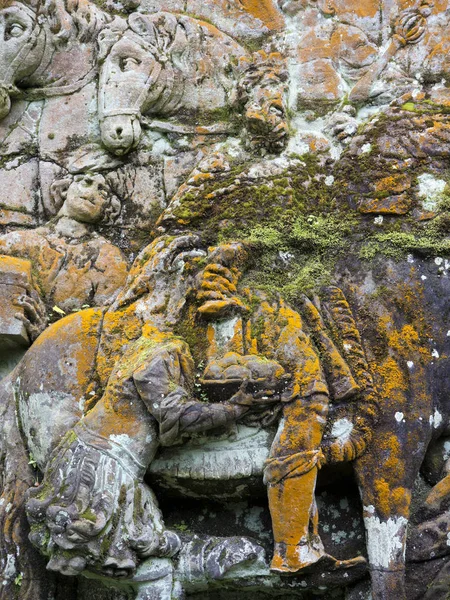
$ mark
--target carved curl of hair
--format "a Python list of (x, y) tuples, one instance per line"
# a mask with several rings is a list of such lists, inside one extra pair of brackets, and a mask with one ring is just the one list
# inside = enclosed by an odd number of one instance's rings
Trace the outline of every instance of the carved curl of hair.
[(121, 211), (122, 205), (118, 197), (114, 195), (110, 195), (109, 202), (104, 212), (102, 220), (102, 224), (107, 225), (113, 225), (119, 216)]
[(69, 40), (75, 38), (80, 42), (93, 41), (104, 26), (112, 21), (113, 17), (102, 11), (93, 3), (86, 0), (42, 0), (37, 11), (38, 16), (42, 17), (49, 23), (50, 29), (57, 41), (63, 44)]

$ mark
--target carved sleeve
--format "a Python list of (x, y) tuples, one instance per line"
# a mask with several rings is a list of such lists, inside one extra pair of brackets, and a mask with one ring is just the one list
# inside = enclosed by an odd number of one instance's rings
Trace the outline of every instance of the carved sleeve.
[(153, 355), (150, 361), (135, 371), (133, 376), (136, 387), (148, 410), (159, 423), (160, 433), (160, 443), (165, 446), (173, 445), (185, 434), (205, 431), (230, 424), (236, 420), (238, 410), (230, 404), (209, 404), (190, 399), (192, 394), (194, 375), (194, 365), (188, 346), (180, 340), (175, 340), (161, 346)]
[(298, 313), (282, 303), (278, 314), (277, 321), (280, 326), (275, 357), (293, 376), (291, 399), (300, 398), (306, 398), (317, 393), (329, 395), (329, 391), (319, 355), (313, 345), (309, 335), (305, 332), (302, 320)]

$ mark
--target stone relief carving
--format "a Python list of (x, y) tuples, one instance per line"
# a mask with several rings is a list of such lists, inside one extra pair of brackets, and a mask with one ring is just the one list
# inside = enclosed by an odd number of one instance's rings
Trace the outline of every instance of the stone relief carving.
[(445, 600), (449, 588), (450, 475), (449, 334), (448, 7), (446, 1), (312, 0), (119, 2), (3, 0), (0, 4), (0, 404), (2, 410), (0, 528), (1, 599), (140, 599), (257, 597)]

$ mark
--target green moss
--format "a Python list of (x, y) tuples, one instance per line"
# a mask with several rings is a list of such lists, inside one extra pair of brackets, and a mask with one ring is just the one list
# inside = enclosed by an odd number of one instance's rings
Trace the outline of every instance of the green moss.
[(248, 239), (251, 242), (265, 247), (271, 249), (286, 249), (287, 245), (284, 240), (283, 233), (275, 228), (270, 226), (266, 226), (258, 225), (251, 230)]
[(187, 302), (185, 311), (174, 329), (175, 334), (181, 337), (188, 345), (192, 353), (195, 364), (202, 364), (204, 360), (208, 346), (208, 341), (206, 333), (206, 322), (197, 315), (197, 307), (190, 302)]
[(333, 248), (338, 248), (345, 244), (345, 236), (351, 232), (352, 224), (353, 219), (349, 216), (344, 220), (333, 215), (308, 215), (306, 216), (299, 216), (294, 223), (290, 235), (292, 244), (306, 250), (327, 250)]
[(175, 524), (171, 525), (172, 529), (176, 530), (182, 533), (185, 533), (189, 531), (189, 528), (187, 524), (183, 521), (182, 520), (179, 524)]
[(361, 258), (370, 260), (379, 255), (383, 255), (396, 259), (401, 259), (408, 253), (417, 253), (424, 256), (437, 255), (448, 255), (450, 252), (450, 239), (441, 237), (432, 225), (426, 233), (417, 234), (410, 232), (396, 232), (384, 233), (376, 235), (361, 249), (360, 254)]
[(97, 521), (97, 517), (93, 511), (89, 508), (87, 510), (80, 514), (80, 516), (81, 518), (89, 521), (94, 523)]

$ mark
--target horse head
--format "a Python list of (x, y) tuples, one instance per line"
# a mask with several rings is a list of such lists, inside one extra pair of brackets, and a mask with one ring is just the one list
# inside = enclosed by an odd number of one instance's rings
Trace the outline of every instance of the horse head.
[[(134, 13), (129, 18), (126, 30), (114, 31), (112, 27), (104, 29), (99, 37), (100, 51), (100, 73), (98, 109), (102, 139), (107, 149), (119, 155), (125, 154), (138, 145), (142, 126), (146, 125), (157, 131), (186, 135), (235, 135), (238, 130), (249, 132), (247, 137), (258, 145), (277, 152), (284, 148), (288, 131), (283, 100), (288, 72), (276, 52), (269, 55), (264, 52), (251, 53), (237, 42), (211, 24), (189, 16), (160, 12), (149, 15)], [(235, 117), (221, 121), (216, 120), (218, 116), (231, 111)], [(161, 121), (149, 121), (148, 115), (161, 117)], [(176, 116), (168, 122), (164, 120)]]
[(24, 3), (12, 1), (7, 3), (0, 11), (0, 70), (1, 74), (0, 83), (0, 120), (9, 114), (11, 106), (11, 96), (20, 93), (15, 84), (27, 77), (35, 71), (42, 60), (45, 43), (45, 35), (42, 26), (38, 23), (36, 10)]
[(104, 13), (88, 0), (81, 0), (75, 3), (69, 3), (64, 0), (28, 0), (24, 2), (15, 0), (1, 0), (0, 8), (0, 120), (8, 115), (11, 107), (11, 97), (17, 96), (32, 99), (38, 99), (49, 96), (69, 94), (79, 89), (95, 76), (96, 68), (95, 62), (96, 57), (92, 47), (99, 31), (108, 23), (112, 21), (112, 17)]
[[(105, 30), (100, 37), (100, 56), (104, 57), (100, 73), (99, 96), (99, 114), (102, 139), (107, 148), (118, 155), (126, 154), (138, 144), (141, 134), (141, 123), (146, 112), (163, 110), (165, 115), (172, 113), (177, 108), (183, 85), (183, 73), (174, 66), (174, 57), (177, 47), (186, 52), (188, 44), (185, 33), (176, 16), (169, 13), (161, 12), (153, 15), (133, 14), (128, 18), (128, 30), (116, 32)], [(178, 74), (174, 78), (175, 68)]]

